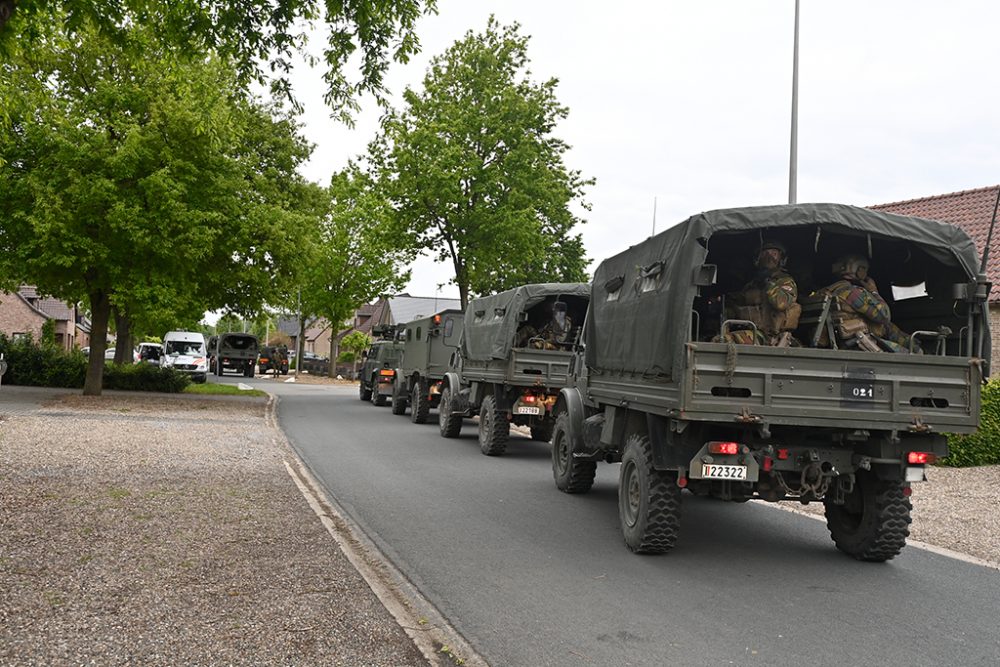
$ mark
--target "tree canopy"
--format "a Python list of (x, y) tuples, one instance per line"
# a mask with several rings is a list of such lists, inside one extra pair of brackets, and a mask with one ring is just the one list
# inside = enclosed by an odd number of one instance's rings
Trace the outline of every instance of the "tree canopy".
[[(391, 61), (406, 62), (420, 47), (414, 28), (418, 17), (435, 11), (436, 0), (279, 0), (271, 3), (233, 2), (226, 0), (20, 0), (1, 0), (0, 5), (0, 60), (8, 60), (19, 51), (31, 52), (51, 34), (61, 34), (74, 39), (95, 27), (118, 48), (130, 49), (140, 56), (144, 44), (134, 41), (132, 27), (144, 26), (158, 43), (186, 55), (213, 53), (235, 64), (240, 83), (270, 81), (274, 93), (292, 100), (288, 77), (296, 51), (302, 53), (308, 29), (322, 23), (328, 34), (323, 56), (326, 62), (327, 103), (346, 121), (357, 107), (357, 96), (368, 93), (382, 101), (385, 73)], [(348, 60), (356, 56), (360, 58), (360, 75), (348, 74)]]
[(293, 122), (243, 95), (234, 71), (221, 58), (180, 58), (147, 30), (135, 27), (129, 35), (130, 44), (143, 44), (141, 58), (133, 48), (123, 48), (96, 26), (79, 26), (73, 39), (57, 35), (0, 67), (0, 86), (8, 93), (9, 131), (0, 134), (0, 242), (0, 274), (8, 281), (30, 282), (46, 293), (71, 301), (89, 301), (92, 320), (91, 362), (84, 393), (99, 393), (107, 326), (112, 307), (138, 321), (153, 322), (157, 316), (185, 320), (215, 307), (250, 313), (281, 287), (282, 278), (294, 272), (295, 237), (309, 218), (309, 187), (294, 171), (310, 152)]
[[(334, 337), (359, 306), (404, 286), (409, 279), (409, 272), (403, 269), (413, 258), (415, 253), (394, 236), (390, 220), (391, 210), (382, 193), (362, 170), (353, 164), (333, 176), (329, 189), (329, 213), (323, 217), (310, 255), (303, 270), (301, 300), (303, 315), (321, 316), (331, 323)], [(331, 337), (330, 359), (334, 358), (334, 341)]]
[(380, 137), (370, 147), (372, 159), (395, 209), (394, 220), (400, 235), (410, 238), (415, 247), (430, 251), (438, 261), (451, 261), (464, 308), (471, 294), (489, 293), (532, 282), (585, 280), (586, 261), (581, 238), (571, 230), (581, 221), (572, 208), (589, 209), (582, 198), (585, 186), (594, 183), (563, 164), (568, 145), (553, 134), (557, 123), (569, 114), (555, 97), (556, 79), (535, 83), (528, 68), (528, 38), (519, 34), (519, 25), (501, 26), (492, 17), (483, 33), (470, 33), (432, 61), (420, 91), (406, 89), (404, 109), (386, 115)]

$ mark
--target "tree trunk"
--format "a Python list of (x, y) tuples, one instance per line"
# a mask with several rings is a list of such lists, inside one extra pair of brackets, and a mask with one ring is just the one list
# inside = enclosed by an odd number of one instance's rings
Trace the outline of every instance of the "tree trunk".
[(91, 337), (90, 354), (83, 394), (89, 396), (101, 396), (104, 362), (104, 356), (107, 345), (107, 330), (111, 307), (109, 297), (104, 291), (94, 291), (89, 296), (92, 322), (91, 323)]
[(114, 361), (117, 364), (127, 364), (132, 362), (133, 338), (131, 332), (131, 321), (127, 314), (123, 312), (120, 308), (114, 307), (112, 310), (116, 325), (116, 351)]

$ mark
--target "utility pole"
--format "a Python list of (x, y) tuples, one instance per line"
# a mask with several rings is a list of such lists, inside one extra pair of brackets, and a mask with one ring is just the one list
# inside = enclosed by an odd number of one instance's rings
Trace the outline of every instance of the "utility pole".
[(790, 153), (789, 182), (789, 195), (788, 204), (797, 204), (797, 130), (798, 108), (798, 63), (799, 41), (799, 0), (795, 0), (794, 34), (793, 47), (793, 70)]

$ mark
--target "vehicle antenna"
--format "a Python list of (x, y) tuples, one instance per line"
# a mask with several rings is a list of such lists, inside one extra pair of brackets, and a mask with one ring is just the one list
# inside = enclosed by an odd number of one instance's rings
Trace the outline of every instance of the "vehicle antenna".
[(657, 198), (658, 197), (654, 196), (654, 205), (653, 214), (652, 231), (651, 236), (654, 236), (656, 232), (656, 222), (657, 202)]
[(981, 275), (986, 273), (987, 266), (992, 237), (997, 217), (998, 209), (1000, 206), (1000, 187), (998, 187), (997, 196), (991, 221), (982, 257), (980, 271)]

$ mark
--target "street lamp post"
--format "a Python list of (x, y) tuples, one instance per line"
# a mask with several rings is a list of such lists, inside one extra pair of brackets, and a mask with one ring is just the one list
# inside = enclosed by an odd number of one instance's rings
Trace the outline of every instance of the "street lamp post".
[(795, 0), (794, 36), (793, 45), (793, 69), (792, 92), (791, 125), (790, 154), (789, 181), (789, 195), (788, 204), (797, 204), (797, 129), (798, 107), (798, 62), (799, 40), (799, 0)]

